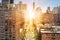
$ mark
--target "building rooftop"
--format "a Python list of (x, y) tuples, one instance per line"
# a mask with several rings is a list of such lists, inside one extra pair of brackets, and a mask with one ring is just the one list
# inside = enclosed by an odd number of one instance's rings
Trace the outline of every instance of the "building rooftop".
[(60, 31), (41, 31), (41, 33), (60, 33)]

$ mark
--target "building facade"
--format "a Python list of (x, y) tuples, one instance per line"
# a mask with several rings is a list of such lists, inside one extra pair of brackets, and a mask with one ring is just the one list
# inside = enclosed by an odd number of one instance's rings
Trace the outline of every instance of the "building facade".
[(60, 23), (60, 7), (54, 7), (52, 11), (52, 12), (54, 15), (54, 21), (55, 25), (58, 25), (59, 27)]
[(15, 10), (6, 10), (2, 9), (1, 11), (0, 9), (0, 33), (1, 37), (0, 35), (0, 40), (15, 40), (15, 24), (16, 20), (15, 22), (16, 17), (15, 19), (15, 14), (12, 13), (15, 13)]
[(20, 40), (19, 35), (19, 26), (16, 25), (20, 24), (16, 21), (17, 19), (17, 15), (16, 17), (17, 11), (17, 10), (15, 6), (16, 5), (12, 3), (15, 1), (11, 0), (2, 0), (2, 3), (0, 7), (0, 40)]
[(60, 40), (60, 31), (56, 32), (47, 31), (43, 31), (42, 33), (41, 31), (41, 40)]
[(27, 12), (27, 4), (26, 4), (21, 1), (17, 4), (18, 8), (18, 11), (20, 15), (19, 17), (20, 19), (20, 28), (22, 28), (23, 30), (25, 21), (25, 16)]

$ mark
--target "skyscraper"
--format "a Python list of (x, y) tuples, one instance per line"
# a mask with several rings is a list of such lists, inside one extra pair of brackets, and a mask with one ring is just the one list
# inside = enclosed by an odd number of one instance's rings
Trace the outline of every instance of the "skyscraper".
[(14, 2), (14, 0), (2, 0), (2, 4), (13, 4)]
[(3, 8), (7, 8), (8, 9), (9, 8), (9, 4), (13, 4), (14, 2), (14, 0), (2, 0), (2, 2)]

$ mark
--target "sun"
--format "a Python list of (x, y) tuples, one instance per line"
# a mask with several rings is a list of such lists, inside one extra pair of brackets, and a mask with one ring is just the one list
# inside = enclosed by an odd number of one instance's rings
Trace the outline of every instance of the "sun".
[(28, 15), (29, 19), (34, 19), (35, 16), (33, 11), (29, 10), (29, 11)]
[(33, 9), (30, 7), (29, 7), (25, 16), (26, 16), (26, 18), (31, 20), (35, 18), (35, 14)]

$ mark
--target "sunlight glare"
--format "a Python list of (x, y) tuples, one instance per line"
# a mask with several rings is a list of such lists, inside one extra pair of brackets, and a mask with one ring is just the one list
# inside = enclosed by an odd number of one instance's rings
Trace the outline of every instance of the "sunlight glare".
[(33, 9), (30, 7), (29, 6), (26, 16), (28, 19), (34, 19), (35, 15)]
[(28, 17), (31, 19), (35, 18), (34, 17), (34, 15), (33, 11), (29, 10)]

